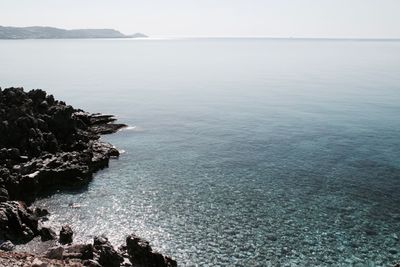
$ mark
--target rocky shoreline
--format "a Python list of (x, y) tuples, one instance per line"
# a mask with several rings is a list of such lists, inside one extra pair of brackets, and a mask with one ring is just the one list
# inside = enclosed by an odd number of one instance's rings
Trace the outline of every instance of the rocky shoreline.
[[(49, 214), (46, 210), (28, 207), (38, 196), (68, 187), (80, 187), (89, 183), (95, 172), (108, 166), (110, 159), (119, 157), (119, 151), (110, 144), (99, 140), (101, 134), (112, 134), (127, 125), (116, 124), (114, 116), (88, 113), (70, 106), (39, 89), (26, 92), (21, 88), (8, 88), (0, 91), (0, 250), (7, 251), (13, 250), (15, 244), (24, 244), (39, 236), (43, 243), (52, 239), (54, 245), (40, 255), (36, 255), (13, 252), (0, 252), (0, 266), (3, 266), (1, 258), (20, 261), (21, 266), (128, 266), (177, 266), (176, 261), (153, 251), (148, 242), (132, 234), (126, 238), (126, 242), (116, 250), (104, 235), (95, 237), (92, 244), (74, 244), (72, 228), (64, 226), (57, 235), (54, 229), (44, 227), (42, 223)], [(33, 260), (25, 265), (22, 258)]]

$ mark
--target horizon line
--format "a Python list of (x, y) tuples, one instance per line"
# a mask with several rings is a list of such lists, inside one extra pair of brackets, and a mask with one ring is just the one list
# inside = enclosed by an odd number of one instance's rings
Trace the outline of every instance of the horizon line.
[(286, 37), (282, 36), (278, 37), (272, 36), (174, 36), (150, 35), (146, 38), (136, 38), (141, 40), (150, 39), (154, 39), (152, 40), (159, 39), (255, 39), (290, 40), (322, 40), (355, 41), (400, 41), (400, 37), (314, 37), (288, 36)]

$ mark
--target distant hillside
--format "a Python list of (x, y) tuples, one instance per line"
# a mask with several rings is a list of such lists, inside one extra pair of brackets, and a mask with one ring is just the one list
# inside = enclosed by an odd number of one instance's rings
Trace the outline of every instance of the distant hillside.
[(43, 27), (39, 26), (27, 27), (6, 27), (0, 26), (0, 39), (60, 39), (83, 38), (132, 38), (147, 37), (146, 35), (138, 33), (131, 35), (125, 35), (118, 31), (113, 29), (84, 29), (68, 30), (51, 27)]

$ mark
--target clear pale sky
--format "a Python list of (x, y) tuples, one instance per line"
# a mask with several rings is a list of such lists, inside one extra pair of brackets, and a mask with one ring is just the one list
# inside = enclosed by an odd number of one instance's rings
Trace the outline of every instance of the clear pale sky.
[(52, 26), (70, 29), (77, 28), (114, 28), (126, 33), (142, 32), (155, 37), (180, 36), (239, 36), (300, 37), (349, 37), (372, 38), (400, 38), (400, 0), (139, 0), (0, 0), (0, 25), (7, 26), (24, 26), (41, 25)]

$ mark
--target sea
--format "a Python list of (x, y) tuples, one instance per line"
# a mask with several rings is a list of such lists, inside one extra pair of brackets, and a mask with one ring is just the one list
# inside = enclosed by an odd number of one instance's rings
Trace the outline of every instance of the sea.
[(130, 126), (114, 134), (103, 136), (103, 140), (112, 143), (122, 152), (120, 158), (111, 161), (109, 167), (97, 173), (87, 187), (77, 190), (63, 190), (40, 198), (33, 205), (50, 210), (49, 223), (56, 228), (66, 223), (72, 226), (77, 241), (91, 242), (94, 235), (105, 234), (115, 246), (122, 244), (127, 234), (134, 233), (148, 240), (154, 249), (177, 260), (180, 266), (389, 266), (400, 260), (400, 41), (390, 40), (288, 39), (254, 38), (189, 38), (149, 39), (16, 40), (0, 40), (0, 87), (42, 88), (72, 106), (94, 113), (114, 114), (120, 122)]

